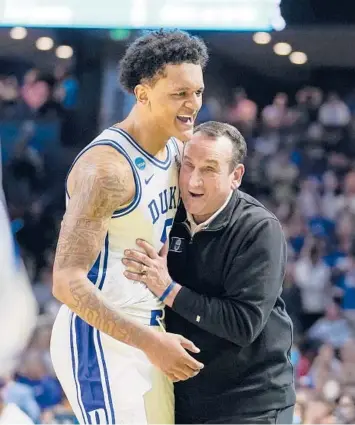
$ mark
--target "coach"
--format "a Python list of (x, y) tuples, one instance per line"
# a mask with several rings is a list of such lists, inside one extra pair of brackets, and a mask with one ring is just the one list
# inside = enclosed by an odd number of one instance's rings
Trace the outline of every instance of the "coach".
[(279, 220), (255, 199), (239, 190), (244, 170), (243, 161), (246, 154), (246, 144), (240, 133), (231, 125), (215, 122), (207, 122), (197, 127), (192, 140), (185, 144), (180, 173), (180, 189), (183, 203), (180, 207), (170, 234), (170, 246), (166, 264), (166, 255), (157, 253), (144, 241), (136, 242), (147, 254), (132, 250), (125, 253), (124, 264), (137, 273), (126, 271), (126, 276), (146, 284), (166, 305), (166, 331), (183, 335), (194, 342), (201, 351), (195, 357), (206, 366), (196, 377), (175, 383), (176, 423), (274, 423), (291, 424), (295, 399), (290, 351), (292, 343), (292, 324), (280, 297), (286, 261), (286, 244)]

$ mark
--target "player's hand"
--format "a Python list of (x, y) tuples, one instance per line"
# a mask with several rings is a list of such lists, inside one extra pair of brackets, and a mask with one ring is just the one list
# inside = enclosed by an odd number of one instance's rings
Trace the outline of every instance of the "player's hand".
[(204, 366), (202, 363), (194, 359), (186, 350), (196, 353), (201, 351), (189, 340), (178, 334), (154, 332), (154, 337), (150, 339), (147, 346), (144, 351), (150, 361), (174, 382), (183, 381), (188, 379), (197, 375)]
[(161, 297), (167, 287), (168, 287), (172, 280), (169, 274), (167, 264), (167, 250), (165, 246), (158, 255), (154, 248), (147, 242), (142, 240), (137, 240), (137, 245), (144, 250), (144, 252), (133, 250), (125, 250), (124, 255), (126, 256), (121, 260), (126, 267), (124, 274), (128, 279), (141, 282), (146, 285), (157, 297)]

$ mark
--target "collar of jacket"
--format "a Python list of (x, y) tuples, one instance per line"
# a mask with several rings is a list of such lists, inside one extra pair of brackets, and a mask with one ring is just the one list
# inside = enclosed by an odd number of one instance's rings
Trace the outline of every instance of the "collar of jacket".
[[(226, 206), (208, 225), (205, 230), (214, 231), (220, 230), (228, 225), (231, 220), (233, 213), (238, 202), (240, 197), (239, 190), (235, 190), (232, 195), (230, 200)], [(174, 222), (177, 223), (188, 223), (186, 211), (182, 201), (177, 211)]]

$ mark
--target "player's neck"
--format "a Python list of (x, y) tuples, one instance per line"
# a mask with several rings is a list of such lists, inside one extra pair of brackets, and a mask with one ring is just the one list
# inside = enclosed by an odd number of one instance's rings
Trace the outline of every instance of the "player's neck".
[(126, 119), (119, 123), (118, 126), (128, 132), (137, 142), (143, 149), (149, 153), (154, 156), (156, 155), (164, 149), (169, 139), (165, 135), (161, 134), (161, 129), (153, 124), (145, 117), (134, 107), (131, 112)]

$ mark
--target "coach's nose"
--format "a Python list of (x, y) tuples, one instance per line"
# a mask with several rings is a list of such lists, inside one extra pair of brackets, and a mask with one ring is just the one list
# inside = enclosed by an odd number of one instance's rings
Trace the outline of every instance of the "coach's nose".
[(193, 191), (195, 189), (201, 188), (201, 187), (203, 184), (202, 177), (198, 170), (195, 168), (191, 173), (189, 181), (189, 190)]

